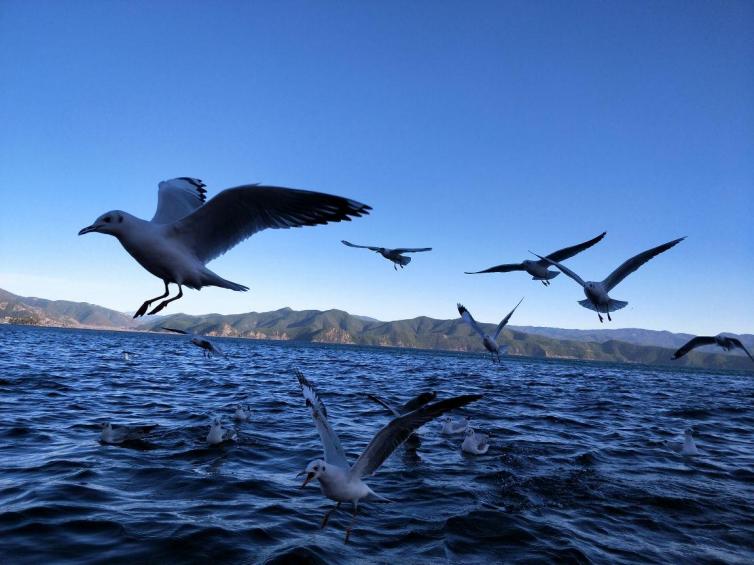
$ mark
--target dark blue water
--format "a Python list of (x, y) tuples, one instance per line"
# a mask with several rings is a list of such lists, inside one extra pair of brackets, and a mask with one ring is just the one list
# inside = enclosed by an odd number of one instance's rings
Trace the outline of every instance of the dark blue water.
[[(754, 377), (750, 374), (710, 373), (613, 365), (509, 359), (499, 368), (483, 356), (235, 340), (216, 340), (231, 358), (207, 360), (181, 336), (0, 326), (0, 563), (83, 562), (274, 562), (279, 561), (526, 562), (549, 560), (588, 562), (754, 562)], [(349, 456), (355, 459), (388, 416), (363, 396), (370, 391), (400, 402), (423, 390), (435, 390), (440, 397), (481, 391), (486, 397), (466, 410), (479, 428), (492, 434), (492, 447), (485, 456), (466, 456), (460, 450), (461, 439), (441, 436), (436, 422), (421, 429), (422, 444), (415, 452), (401, 447), (367, 483), (394, 504), (363, 504), (349, 545), (342, 542), (351, 511), (336, 512), (325, 531), (318, 527), (323, 513), (333, 505), (312, 485), (301, 491), (295, 475), (321, 454), (319, 440), (291, 368), (299, 367), (317, 386)], [(204, 443), (211, 416), (224, 416), (230, 426), (233, 405), (247, 400), (254, 410), (250, 421), (237, 426), (239, 441), (210, 449)], [(106, 419), (118, 424), (157, 424), (147, 441), (125, 446), (100, 445), (98, 424)], [(683, 458), (665, 442), (680, 442), (683, 429), (693, 425), (701, 455)], [(136, 353), (131, 363), (122, 359), (123, 349)]]

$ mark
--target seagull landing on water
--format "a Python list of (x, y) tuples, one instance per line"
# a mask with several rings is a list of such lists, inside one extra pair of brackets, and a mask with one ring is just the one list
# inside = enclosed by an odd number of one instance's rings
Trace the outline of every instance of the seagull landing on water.
[(580, 306), (590, 309), (598, 313), (599, 322), (603, 322), (602, 312), (606, 313), (608, 320), (612, 321), (610, 313), (625, 307), (629, 302), (611, 299), (607, 294), (629, 275), (654, 257), (668, 250), (686, 238), (682, 237), (643, 252), (627, 260), (617, 268), (606, 278), (602, 281), (585, 281), (572, 271), (557, 262), (534, 253), (534, 255), (558, 268), (562, 272), (582, 286), (587, 299), (579, 301)]
[(337, 502), (336, 506), (327, 512), (322, 521), (322, 529), (326, 526), (331, 513), (340, 507), (342, 502), (351, 502), (353, 506), (353, 518), (346, 532), (345, 541), (347, 543), (356, 519), (359, 500), (370, 499), (385, 502), (390, 501), (378, 495), (362, 481), (362, 478), (372, 475), (393, 452), (399, 446), (419, 427), (448, 411), (465, 405), (480, 399), (483, 395), (464, 395), (425, 405), (404, 415), (395, 418), (378, 432), (352, 467), (349, 464), (338, 437), (328, 422), (326, 409), (312, 385), (300, 371), (295, 371), (307, 405), (310, 409), (324, 449), (324, 460), (313, 460), (300, 475), (307, 475), (301, 488), (313, 480), (318, 479), (323, 495)]
[(523, 297), (519, 302), (497, 326), (494, 336), (491, 336), (483, 332), (468, 310), (458, 302), (457, 307), (462, 318), (482, 339), (485, 349), (491, 353), (493, 362), (497, 359), (500, 363), (500, 346), (496, 343), (500, 334), (517, 308), (523, 300)]
[(745, 352), (750, 359), (754, 360), (751, 354), (739, 339), (735, 338), (720, 335), (716, 336), (698, 336), (693, 338), (675, 352), (672, 357), (673, 360), (679, 359), (695, 348), (707, 345), (717, 345), (726, 351), (736, 348)]
[(205, 286), (216, 286), (236, 291), (247, 291), (249, 287), (223, 279), (204, 266), (252, 235), (265, 229), (311, 226), (343, 221), (368, 214), (371, 207), (356, 201), (323, 193), (261, 185), (245, 185), (225, 190), (206, 203), (206, 185), (199, 179), (181, 177), (160, 183), (157, 211), (149, 222), (119, 210), (113, 210), (102, 215), (91, 225), (79, 231), (79, 235), (96, 232), (115, 236), (130, 255), (150, 273), (163, 280), (165, 287), (164, 294), (144, 302), (133, 317), (144, 316), (152, 303), (169, 295), (168, 284), (178, 284), (178, 295), (160, 303), (148, 313), (155, 314), (172, 302), (182, 297), (182, 285), (198, 290)]
[[(472, 272), (465, 272), (465, 274), (479, 274), (494, 273), (498, 272), (502, 273), (516, 271), (524, 271), (531, 275), (533, 280), (540, 280), (545, 287), (550, 285), (549, 281), (560, 274), (558, 271), (551, 271), (547, 269), (550, 265), (547, 261), (540, 259), (539, 261), (525, 260), (520, 263), (498, 265), (482, 271)], [(599, 242), (606, 234), (604, 231), (602, 234), (588, 241), (569, 247), (561, 249), (548, 255), (547, 258), (553, 261), (563, 261), (589, 248)]]
[(219, 348), (206, 338), (200, 337), (183, 330), (161, 326), (162, 329), (183, 335), (191, 336), (191, 343), (203, 350), (203, 356), (206, 358), (211, 358), (215, 355), (220, 355), (224, 357), (228, 357)]
[(358, 245), (342, 240), (343, 244), (350, 247), (357, 248), (368, 249), (378, 253), (390, 261), (393, 262), (395, 271), (399, 265), (402, 269), (411, 262), (411, 258), (404, 255), (406, 253), (427, 252), (433, 250), (429, 247), (425, 248), (401, 248), (391, 249), (382, 247)]

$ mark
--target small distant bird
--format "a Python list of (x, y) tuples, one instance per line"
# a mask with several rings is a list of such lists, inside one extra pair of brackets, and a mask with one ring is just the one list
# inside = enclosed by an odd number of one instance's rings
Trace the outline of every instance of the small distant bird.
[(220, 349), (206, 338), (200, 337), (183, 330), (165, 327), (162, 325), (162, 329), (179, 334), (192, 336), (190, 342), (203, 350), (203, 356), (206, 358), (211, 358), (215, 355), (220, 355), (224, 357), (227, 357)]
[(329, 423), (325, 406), (312, 385), (300, 371), (295, 371), (307, 405), (310, 409), (324, 449), (324, 460), (319, 459), (311, 462), (299, 476), (306, 475), (301, 488), (316, 478), (319, 482), (323, 494), (338, 504), (326, 513), (322, 521), (322, 528), (326, 527), (330, 514), (344, 502), (351, 502), (353, 506), (353, 517), (346, 532), (345, 541), (347, 543), (356, 519), (359, 500), (368, 499), (386, 502), (390, 501), (376, 494), (362, 479), (373, 474), (394, 451), (417, 429), (428, 422), (449, 411), (480, 399), (482, 395), (464, 395), (425, 405), (411, 412), (395, 418), (378, 432), (352, 467), (349, 464), (339, 439)]
[(241, 422), (246, 422), (250, 418), (251, 412), (250, 406), (247, 404), (245, 405), (238, 405), (234, 413), (234, 420)]
[(609, 292), (630, 274), (654, 257), (666, 251), (686, 238), (682, 237), (643, 252), (627, 260), (602, 281), (585, 281), (572, 271), (559, 263), (545, 257), (535, 254), (534, 255), (558, 268), (562, 272), (582, 286), (587, 299), (579, 301), (580, 306), (590, 309), (598, 313), (599, 322), (603, 322), (601, 312), (606, 313), (609, 321), (611, 321), (610, 313), (625, 307), (629, 302), (616, 300), (608, 296)]
[(464, 452), (478, 455), (487, 453), (489, 446), (489, 436), (485, 434), (476, 433), (474, 429), (469, 426), (466, 430), (464, 440), (461, 447)]
[(148, 313), (155, 314), (172, 302), (182, 297), (182, 285), (198, 290), (205, 286), (216, 286), (236, 291), (247, 291), (249, 287), (223, 279), (205, 267), (207, 263), (220, 256), (245, 239), (262, 230), (320, 225), (331, 222), (350, 221), (351, 217), (359, 217), (369, 213), (370, 207), (357, 201), (322, 193), (273, 186), (245, 185), (224, 190), (207, 203), (205, 185), (200, 179), (181, 177), (159, 183), (159, 194), (157, 210), (151, 221), (146, 221), (120, 210), (114, 210), (101, 215), (93, 224), (80, 230), (79, 235), (96, 232), (115, 236), (126, 250), (141, 266), (164, 282), (164, 294), (144, 302), (133, 317), (144, 316), (152, 303), (169, 295), (168, 284), (178, 284), (178, 295), (161, 302)]
[(497, 326), (494, 336), (491, 336), (483, 332), (468, 310), (458, 302), (457, 307), (462, 318), (482, 339), (484, 347), (491, 353), (493, 362), (497, 359), (500, 363), (500, 346), (496, 343), (500, 334), (517, 308), (523, 300), (523, 297), (519, 302)]
[[(540, 259), (539, 261), (525, 260), (521, 263), (503, 264), (486, 269), (486, 270), (474, 272), (465, 272), (465, 274), (471, 274), (502, 273), (516, 271), (524, 271), (531, 275), (533, 280), (539, 280), (543, 285), (547, 286), (551, 285), (549, 281), (560, 274), (558, 271), (551, 271), (547, 269), (550, 265), (547, 261)], [(546, 257), (553, 261), (563, 261), (589, 248), (599, 242), (606, 234), (604, 231), (602, 234), (588, 241), (556, 251)]]
[(234, 431), (223, 428), (220, 419), (214, 419), (206, 438), (206, 442), (210, 445), (216, 445), (228, 441), (234, 441), (237, 439), (237, 435)]
[(123, 351), (122, 353), (123, 355), (123, 359), (126, 361), (130, 361), (133, 354), (132, 352), (127, 351)]
[(114, 428), (110, 422), (104, 422), (100, 424), (101, 429), (100, 438), (101, 442), (107, 444), (120, 444), (125, 442), (142, 440), (148, 433), (156, 427), (155, 425), (137, 426), (128, 426), (124, 425)]
[(745, 352), (748, 357), (754, 361), (754, 358), (740, 340), (736, 338), (719, 335), (717, 336), (698, 336), (693, 338), (675, 352), (672, 357), (673, 360), (679, 359), (695, 348), (707, 345), (717, 345), (726, 351), (736, 348)]
[(395, 271), (399, 265), (402, 269), (411, 262), (411, 258), (404, 255), (406, 253), (427, 252), (433, 249), (429, 247), (425, 248), (401, 248), (391, 249), (382, 247), (358, 245), (342, 240), (343, 244), (350, 247), (368, 249), (378, 253), (393, 263)]
[(676, 442), (663, 442), (667, 445), (674, 451), (685, 456), (692, 456), (700, 454), (693, 437), (693, 430), (691, 428), (684, 430), (684, 440), (682, 445)]
[(465, 416), (455, 421), (449, 416), (445, 416), (442, 421), (443, 423), (441, 431), (441, 434), (446, 435), (454, 435), (464, 433), (468, 429), (470, 418)]

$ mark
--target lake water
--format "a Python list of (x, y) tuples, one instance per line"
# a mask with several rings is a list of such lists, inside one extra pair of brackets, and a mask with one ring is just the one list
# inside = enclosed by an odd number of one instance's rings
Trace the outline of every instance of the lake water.
[[(754, 562), (754, 375), (632, 366), (507, 358), (497, 367), (486, 356), (217, 338), (228, 358), (207, 359), (182, 336), (0, 326), (0, 563), (95, 562), (337, 562), (468, 563), (558, 561), (591, 562)], [(292, 369), (298, 366), (318, 389), (349, 457), (355, 460), (376, 431), (390, 420), (387, 414), (364, 396), (373, 392), (400, 404), (423, 390), (435, 390), (439, 397), (482, 392), (485, 398), (458, 412), (470, 415), (477, 429), (493, 435), (488, 454), (474, 457), (460, 452), (461, 437), (443, 437), (438, 421), (421, 428), (419, 449), (399, 448), (367, 484), (394, 503), (362, 503), (349, 545), (342, 543), (350, 517), (350, 504), (333, 514), (326, 530), (319, 529), (323, 513), (334, 505), (312, 484), (301, 490), (296, 474), (322, 454), (318, 437)], [(99, 422), (157, 425), (145, 441), (119, 446), (99, 444)], [(212, 416), (222, 416), (238, 433), (238, 442), (210, 448), (204, 442)], [(686, 458), (672, 449), (686, 427), (693, 427), (700, 455)], [(233, 425), (233, 406), (247, 401), (254, 411), (248, 423)], [(123, 361), (123, 350), (134, 352), (132, 361)]]

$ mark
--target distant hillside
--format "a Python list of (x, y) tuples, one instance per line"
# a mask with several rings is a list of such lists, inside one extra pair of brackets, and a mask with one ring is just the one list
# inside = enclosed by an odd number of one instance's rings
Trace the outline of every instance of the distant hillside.
[[(179, 314), (165, 317), (158, 322), (150, 322), (140, 328), (159, 332), (161, 325), (205, 335), (265, 339), (293, 340), (310, 342), (402, 347), (456, 351), (485, 352), (479, 339), (460, 319), (441, 320), (425, 317), (389, 322), (365, 319), (340, 310), (320, 311), (316, 310), (297, 311), (286, 308), (272, 312), (225, 315), (213, 314), (202, 316)], [(501, 342), (508, 346), (508, 354), (526, 356), (699, 367), (710, 368), (751, 370), (753, 365), (749, 359), (722, 353), (693, 352), (678, 361), (671, 361), (672, 349), (638, 345), (618, 340), (587, 341), (557, 339), (510, 329), (503, 332)], [(496, 327), (491, 324), (481, 324), (486, 331), (493, 332)]]
[(17, 296), (0, 288), (0, 323), (62, 327), (83, 327), (117, 329), (132, 329), (137, 325), (134, 319), (125, 314), (99, 306), (91, 304), (59, 300), (56, 301), (38, 298)]

